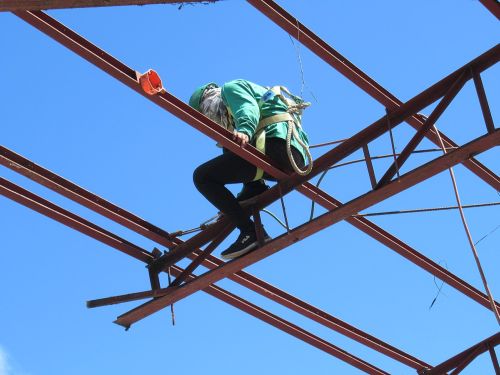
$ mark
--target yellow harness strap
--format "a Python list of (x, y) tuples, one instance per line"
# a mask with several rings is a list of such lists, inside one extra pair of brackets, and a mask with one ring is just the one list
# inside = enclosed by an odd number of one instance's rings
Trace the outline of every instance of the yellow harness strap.
[[(279, 122), (293, 121), (293, 117), (288, 113), (277, 114), (263, 119), (259, 122), (255, 135), (256, 139), (256, 146), (257, 150), (264, 154), (265, 154), (265, 144), (266, 140), (265, 127), (271, 124)], [(259, 180), (263, 177), (264, 171), (258, 167), (253, 181)]]

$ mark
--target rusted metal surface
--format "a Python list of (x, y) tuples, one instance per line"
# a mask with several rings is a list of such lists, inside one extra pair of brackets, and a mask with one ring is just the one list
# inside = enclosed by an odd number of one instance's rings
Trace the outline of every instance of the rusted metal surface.
[[(321, 199), (325, 202), (323, 203), (328, 202), (328, 197), (325, 195), (321, 195)], [(322, 194), (321, 192), (320, 194)]]
[(449, 88), (444, 96), (422, 126), (412, 138), (401, 152), (394, 162), (380, 180), (376, 187), (381, 186), (389, 182), (392, 178), (402, 166), (423, 139), (428, 131), (433, 127), (436, 122), (459, 92), (463, 87), (467, 80), (468, 73), (464, 70), (459, 77)]
[(476, 344), (451, 358), (429, 370), (425, 370), (419, 371), (420, 374), (431, 375), (442, 375), (447, 373), (447, 372), (457, 368), (463, 368), (462, 366), (467, 364), (478, 355), (485, 352), (489, 350), (489, 348), (497, 346), (500, 342), (500, 333), (496, 333), (496, 334)]
[(476, 90), (480, 104), (483, 116), (487, 129), (490, 133), (494, 131), (495, 127), (489, 106), (484, 88), (480, 74), (473, 72), (472, 74)]
[[(241, 271), (233, 275), (229, 275), (230, 279), (256, 292), (344, 335), (394, 359), (413, 368), (429, 367), (426, 363), (376, 338), (285, 292), (245, 272)], [(73, 214), (3, 179), (0, 179), (0, 193), (20, 203), (98, 240), (114, 236), (112, 234)], [(58, 176), (55, 180), (61, 185), (54, 191), (78, 193), (70, 189), (74, 188), (84, 194), (87, 200), (82, 200), (89, 208), (104, 207), (112, 208), (116, 215), (123, 215), (133, 219), (134, 215), (104, 200)], [(15, 167), (7, 156), (14, 154), (9, 150), (3, 149), (1, 154), (5, 157), (6, 165), (11, 167), (15, 170), (26, 173), (26, 177), (33, 176), (33, 173), (27, 173), (30, 163), (40, 176), (48, 175), (45, 170), (17, 154)], [(132, 245), (125, 248), (135, 258), (149, 264), (155, 258), (150, 254)], [(94, 307), (123, 302), (123, 298), (111, 297), (90, 302), (88, 307)], [(126, 301), (135, 300), (162, 295), (161, 289), (153, 292), (135, 293), (128, 295)], [(202, 264), (210, 269), (221, 266), (224, 262), (210, 255)], [(126, 241), (115, 236), (114, 240), (106, 243), (119, 250)], [(183, 242), (175, 238), (172, 243), (166, 236), (161, 242), (172, 247)], [(159, 232), (153, 229), (146, 237), (154, 239), (151, 233)], [(155, 227), (148, 223), (148, 227), (155, 229)], [(52, 186), (46, 182), (45, 186)], [(129, 228), (134, 229), (135, 225)]]
[[(214, 270), (208, 272), (166, 295), (155, 300), (142, 305), (118, 317), (115, 323), (127, 327), (172, 303), (188, 296), (200, 289), (267, 257), (294, 243), (303, 239), (341, 220), (423, 181), (445, 170), (471, 156), (485, 151), (500, 144), (500, 130), (493, 133), (483, 136), (459, 148), (405, 174), (396, 182), (389, 183), (379, 189), (365, 194), (332, 211), (328, 212), (309, 222), (300, 226), (289, 233), (281, 236), (254, 251), (232, 261)], [(272, 189), (263, 194), (270, 193)]]
[[(246, 0), (253, 6), (286, 31), (289, 35), (297, 40), (308, 48), (335, 69), (388, 109), (393, 110), (401, 106), (404, 103), (361, 70), (328, 44), (275, 2), (271, 0)], [(494, 188), (496, 191), (500, 191), (500, 177), (494, 173), (475, 159), (472, 158), (464, 162), (465, 166)], [(414, 114), (405, 121), (418, 130), (423, 124), (422, 118)], [(441, 132), (439, 133), (447, 148), (459, 146)], [(492, 5), (496, 0), (482, 0), (483, 4), (487, 6), (490, 10), (495, 8), (495, 13), (498, 18), (498, 4)], [(439, 146), (439, 139), (433, 129), (425, 136), (434, 143)]]
[[(66, 27), (42, 12), (21, 12), (22, 17), (27, 21), (75, 52), (83, 51), (81, 56), (85, 58), (138, 92), (186, 122), (247, 160), (253, 163), (258, 159), (263, 162), (255, 164), (277, 178), (282, 179), (286, 177), (284, 173), (270, 166), (258, 151), (251, 147), (242, 149), (227, 138), (228, 134), (224, 134), (225, 130), (168, 93), (163, 96), (145, 96), (135, 80), (135, 71), (125, 65)], [(389, 247), (474, 299), (486, 307), (487, 298), (480, 292), (411, 248), (398, 239), (379, 228), (369, 221), (348, 218), (349, 222), (372, 236)], [(310, 184), (306, 183), (296, 189), (328, 209), (337, 207), (338, 202), (319, 189)], [(485, 54), (468, 65), (484, 65)], [(498, 51), (489, 50), (488, 58), (498, 59)], [(461, 72), (457, 71), (446, 78), (451, 82)], [(269, 199), (263, 206), (271, 203), (274, 199)], [(280, 196), (277, 191), (274, 200)], [(156, 240), (163, 244), (162, 238)], [(163, 97), (169, 99), (162, 102)]]
[[(183, 243), (180, 239), (156, 235), (156, 233), (168, 233), (144, 221), (121, 207), (116, 206), (61, 177), (53, 174), (42, 167), (23, 157), (7, 149), (0, 146), (0, 163), (25, 176), (39, 182), (55, 191), (60, 193), (109, 218), (167, 247), (172, 248)], [(241, 271), (233, 275), (229, 275), (230, 279), (268, 298), (310, 318), (349, 337), (414, 368), (425, 367), (425, 363), (412, 357), (326, 313), (245, 272)], [(488, 307), (486, 296), (439, 265), (433, 262), (394, 236), (362, 217), (350, 217), (347, 221), (411, 261), (425, 269), (477, 301)], [(210, 255), (202, 264), (211, 270), (225, 263)], [(331, 202), (324, 206), (331, 210), (343, 204), (330, 196)], [(145, 227), (150, 228), (147, 232), (140, 229)], [(125, 221), (123, 217), (131, 219)], [(137, 299), (147, 298), (142, 296)]]
[(170, 239), (170, 234), (163, 230), (149, 223), (135, 215), (90, 192), (70, 181), (46, 169), (5, 147), (0, 144), (0, 164), (76, 202), (120, 224), (142, 235), (166, 246), (165, 239)]
[(498, 19), (500, 19), (500, 5), (498, 1), (499, 0), (478, 0)]
[(0, 3), (0, 11), (38, 10), (70, 8), (100, 7), (109, 6), (141, 5), (152, 4), (168, 4), (191, 3), (213, 3), (221, 0), (218, 0), (149, 0), (2, 0)]
[[(0, 194), (66, 225), (131, 256), (148, 264), (153, 258), (152, 254), (105, 230), (94, 224), (90, 223), (84, 219), (63, 209), (52, 203), (0, 177)], [(332, 344), (283, 319), (278, 317), (239, 297), (213, 285), (209, 285), (203, 290), (208, 293), (296, 337), (348, 363), (369, 374), (389, 374), (354, 356)], [(150, 296), (160, 295), (166, 289), (157, 289), (143, 293), (136, 293), (134, 298), (144, 298), (145, 295)], [(180, 274), (182, 270), (175, 266), (171, 267)]]
[(23, 205), (47, 216), (82, 233), (92, 237), (124, 253), (144, 262), (148, 263), (152, 261), (153, 257), (149, 253), (109, 232), (86, 220), (24, 189), (1, 177), (0, 178), (0, 194), (5, 196)]
[(230, 224), (225, 227), (213, 240), (203, 251), (203, 252), (190, 263), (181, 274), (177, 276), (171, 285), (173, 286), (177, 286), (184, 282), (189, 275), (211, 254), (234, 229), (234, 226)]
[(370, 375), (388, 375), (390, 374), (332, 344), (281, 318), (220, 288), (214, 285), (211, 285), (203, 290), (213, 296), (231, 304), (236, 307), (273, 326), (343, 361)]
[(490, 356), (495, 372), (496, 375), (500, 375), (500, 368), (494, 345), (493, 345), (489, 343), (487, 345)]

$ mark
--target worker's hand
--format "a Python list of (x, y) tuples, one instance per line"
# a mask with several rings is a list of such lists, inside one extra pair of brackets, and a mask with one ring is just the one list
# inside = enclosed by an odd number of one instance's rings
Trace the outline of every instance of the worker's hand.
[(233, 133), (233, 140), (237, 143), (242, 147), (245, 147), (248, 142), (249, 142), (249, 138), (245, 133), (239, 132), (236, 130), (234, 130)]

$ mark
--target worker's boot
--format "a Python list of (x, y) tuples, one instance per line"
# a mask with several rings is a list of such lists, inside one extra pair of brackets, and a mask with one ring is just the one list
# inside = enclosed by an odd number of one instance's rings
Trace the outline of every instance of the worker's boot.
[[(251, 230), (244, 231), (242, 230), (237, 240), (227, 249), (221, 253), (221, 257), (226, 260), (233, 259), (249, 252), (256, 248), (258, 244), (257, 236), (253, 227)], [(271, 238), (262, 227), (264, 242), (267, 242), (271, 240)]]
[(237, 195), (236, 199), (240, 202), (247, 200), (261, 194), (269, 189), (269, 187), (262, 178), (261, 180), (254, 181), (247, 183), (244, 184), (243, 188), (239, 194)]

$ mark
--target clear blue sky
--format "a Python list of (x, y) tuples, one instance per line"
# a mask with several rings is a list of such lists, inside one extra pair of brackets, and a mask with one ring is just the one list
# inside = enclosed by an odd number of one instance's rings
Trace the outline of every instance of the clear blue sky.
[[(111, 321), (138, 303), (87, 310), (85, 300), (148, 289), (148, 278), (143, 263), (0, 196), (0, 375), (43, 375), (188, 373), (193, 374), (360, 374), (359, 370), (199, 291), (175, 305), (177, 325), (172, 328), (168, 309), (135, 324), (128, 333)], [(0, 116), (1, 144), (168, 231), (195, 227), (216, 212), (192, 186), (192, 169), (220, 152), (214, 142), (11, 14), (0, 13), (0, 67), (3, 73)], [(499, 330), (491, 312), (445, 284), (434, 306), (429, 310), (441, 281), (346, 223), (339, 223), (251, 267), (246, 270), (351, 324), (431, 364), (436, 365)], [(207, 5), (122, 7), (49, 11), (51, 15), (136, 70), (157, 69), (169, 91), (186, 102), (194, 88), (206, 82), (244, 78), (266, 85), (283, 84), (300, 94), (302, 81), (295, 47), (286, 33), (245, 2), (233, 0)], [(404, 102), (498, 42), (499, 22), (477, 0), (401, 1), (284, 1), (278, 3)], [(384, 115), (384, 108), (304, 47), (299, 48), (305, 81), (304, 96), (314, 104), (305, 114), (304, 123), (313, 144), (348, 137)], [(476, 287), (483, 290), (457, 211), (376, 217), (373, 221)], [(217, 284), (291, 321), (392, 374), (414, 374), (411, 369), (225, 280)], [(460, 145), (484, 133), (485, 127), (473, 87), (469, 82), (437, 124), (440, 128)], [(374, 211), (455, 205), (449, 173), (443, 173), (366, 211)], [(2, 167), (0, 175), (88, 219), (151, 251), (155, 244)], [(331, 171), (320, 187), (344, 202), (371, 188), (363, 163)], [(500, 229), (477, 244), (492, 293), (500, 300)], [(499, 201), (497, 192), (459, 165), (456, 172), (463, 204)], [(466, 210), (474, 241), (495, 230), (500, 223), (499, 207)], [(499, 118), (500, 79), (498, 65), (482, 75), (495, 120)], [(292, 226), (308, 220), (310, 202), (296, 192), (285, 198)], [(489, 357), (483, 354), (463, 374), (493, 374)], [(500, 163), (498, 147), (478, 157), (498, 175)], [(399, 152), (415, 131), (403, 124), (393, 134)], [(387, 135), (370, 144), (372, 155), (390, 153), (390, 141)], [(439, 154), (412, 156), (404, 171)], [(272, 219), (264, 217), (267, 230), (275, 237), (283, 231)], [(390, 161), (378, 161), (375, 166), (379, 178)], [(419, 148), (435, 147), (425, 140)], [(270, 209), (281, 216), (278, 204)], [(363, 157), (357, 152), (349, 160)], [(315, 150), (316, 157), (327, 150)]]

